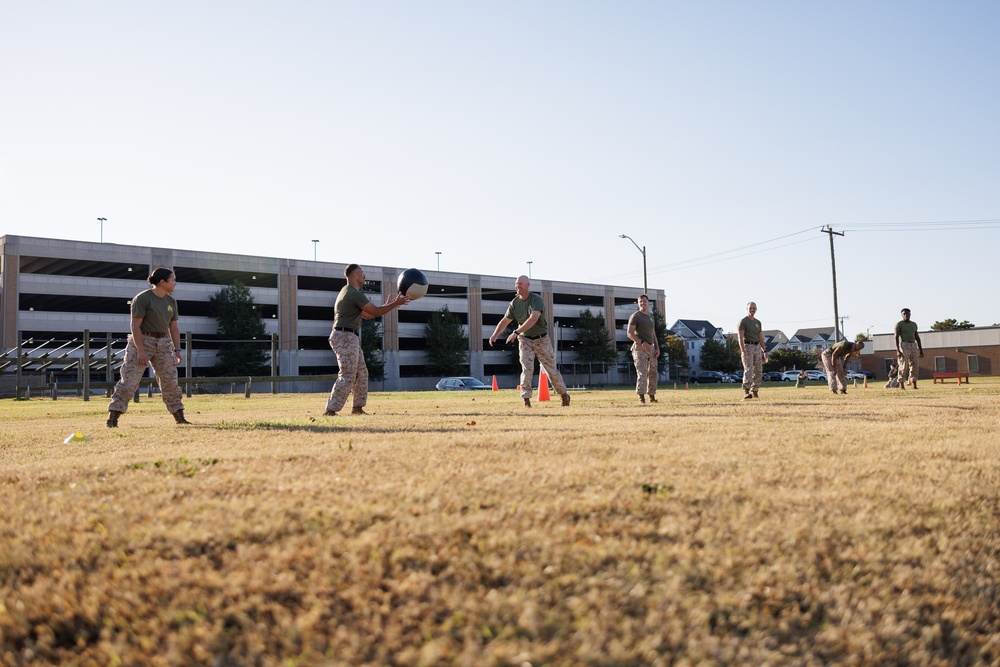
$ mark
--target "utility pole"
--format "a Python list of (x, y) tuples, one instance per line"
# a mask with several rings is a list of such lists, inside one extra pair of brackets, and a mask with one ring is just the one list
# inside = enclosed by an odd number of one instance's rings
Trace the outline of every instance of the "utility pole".
[(840, 236), (844, 236), (844, 232), (834, 232), (830, 225), (826, 228), (821, 230), (822, 233), (828, 233), (830, 241), (831, 261), (833, 281), (833, 296), (835, 323), (835, 329), (834, 342), (841, 340), (840, 329), (840, 320), (838, 308), (835, 258), (834, 245), (834, 235)]
[[(850, 318), (850, 316), (845, 315), (839, 317), (840, 327), (841, 332), (846, 332), (844, 321), (845, 320)], [(846, 333), (844, 333), (844, 339), (846, 339)]]

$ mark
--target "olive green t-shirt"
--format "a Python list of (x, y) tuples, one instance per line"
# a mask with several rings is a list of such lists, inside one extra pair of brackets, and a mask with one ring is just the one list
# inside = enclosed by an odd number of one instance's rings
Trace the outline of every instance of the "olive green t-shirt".
[(655, 329), (652, 317), (638, 310), (629, 317), (628, 326), (635, 326), (636, 333), (643, 342), (655, 345)]
[(744, 332), (744, 344), (759, 344), (761, 340), (761, 336), (762, 326), (760, 321), (756, 319), (751, 319), (745, 316), (740, 322), (738, 329)]
[(853, 352), (855, 345), (854, 343), (846, 340), (842, 340), (834, 344), (831, 348), (832, 353), (837, 354), (837, 356), (845, 357)]
[(537, 321), (529, 330), (521, 332), (525, 336), (537, 336), (547, 333), (547, 322), (544, 311), (544, 303), (541, 296), (535, 293), (529, 293), (528, 299), (523, 300), (519, 297), (515, 297), (511, 302), (505, 314), (504, 318), (515, 320), (520, 327), (535, 311), (540, 312), (540, 316)]
[(370, 301), (364, 293), (348, 284), (342, 288), (335, 302), (335, 314), (333, 326), (337, 328), (345, 328), (352, 329), (356, 333), (360, 331), (363, 309)]
[(162, 297), (158, 297), (151, 288), (140, 293), (133, 298), (131, 306), (131, 318), (143, 320), (139, 329), (144, 333), (169, 334), (169, 324), (178, 319), (177, 302), (170, 294), (166, 294)]
[(917, 324), (912, 321), (900, 320), (895, 327), (895, 333), (899, 335), (901, 342), (915, 342), (915, 338), (918, 330)]

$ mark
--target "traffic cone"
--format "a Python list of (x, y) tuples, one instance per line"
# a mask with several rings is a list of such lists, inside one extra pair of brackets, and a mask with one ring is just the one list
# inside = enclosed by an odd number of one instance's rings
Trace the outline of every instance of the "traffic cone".
[(962, 377), (960, 376), (957, 377), (958, 385), (960, 387), (962, 383)]
[(677, 390), (677, 384), (675, 381), (673, 384), (673, 389), (676, 390)]
[(686, 381), (685, 384), (685, 390), (688, 390), (689, 388), (689, 382)]
[(498, 386), (497, 380), (495, 375), (493, 375), (492, 380), (492, 390), (495, 391), (499, 391)]
[(867, 374), (864, 379), (864, 388), (867, 389), (868, 387), (868, 379)]
[(538, 395), (537, 401), (541, 402), (550, 400), (547, 375), (543, 369), (540, 373)]

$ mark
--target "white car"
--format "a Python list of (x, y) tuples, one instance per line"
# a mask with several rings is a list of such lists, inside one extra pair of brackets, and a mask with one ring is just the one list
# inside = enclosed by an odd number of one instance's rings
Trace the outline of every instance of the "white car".
[(846, 379), (850, 381), (851, 380), (856, 380), (862, 383), (867, 377), (862, 373), (855, 371), (848, 371), (846, 375)]
[[(827, 379), (825, 374), (821, 371), (813, 369), (807, 369), (806, 372), (808, 377), (807, 379), (811, 381), (826, 381)], [(790, 381), (792, 382), (797, 381), (800, 370), (793, 370), (789, 371), (785, 371), (782, 375), (782, 381)]]

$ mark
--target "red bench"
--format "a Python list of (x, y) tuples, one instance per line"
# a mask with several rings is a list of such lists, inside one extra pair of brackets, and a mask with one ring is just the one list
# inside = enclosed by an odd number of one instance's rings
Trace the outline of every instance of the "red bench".
[(944, 385), (946, 378), (958, 378), (958, 384), (962, 385), (962, 378), (964, 378), (967, 384), (969, 381), (969, 372), (933, 372), (933, 383), (937, 384), (939, 380)]

